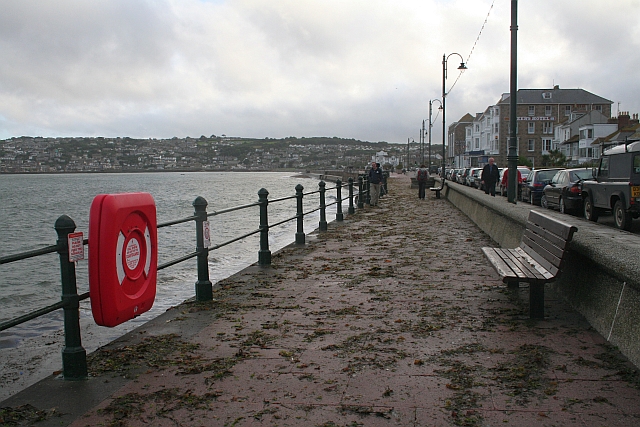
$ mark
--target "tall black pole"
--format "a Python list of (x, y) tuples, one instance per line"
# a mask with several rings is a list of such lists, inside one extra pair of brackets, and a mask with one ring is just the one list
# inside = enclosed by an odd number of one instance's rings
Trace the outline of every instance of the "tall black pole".
[(428, 139), (428, 159), (429, 164), (428, 166), (430, 171), (431, 163), (431, 143), (432, 123), (432, 118), (431, 120), (432, 114), (432, 100), (430, 100), (429, 103), (429, 118)]
[(510, 85), (510, 91), (509, 144), (507, 155), (508, 171), (508, 181), (507, 190), (508, 202), (512, 203), (516, 203), (517, 193), (518, 193), (517, 164), (518, 159), (517, 150), (517, 55), (517, 0), (511, 0), (511, 62)]
[(422, 121), (421, 138), (421, 142), (422, 140), (421, 147), (421, 165), (425, 163), (424, 160), (424, 147), (425, 127), (425, 120)]
[(442, 63), (443, 67), (442, 80), (442, 111), (443, 115), (442, 120), (442, 163), (441, 176), (442, 182), (444, 185), (445, 175), (445, 160), (446, 156), (445, 152), (446, 130), (446, 109), (445, 105), (446, 95), (445, 85), (446, 77), (446, 54), (443, 54), (443, 59)]
[(405, 168), (408, 172), (409, 170), (409, 144), (410, 138), (408, 138), (407, 141), (407, 147), (406, 162), (406, 166)]

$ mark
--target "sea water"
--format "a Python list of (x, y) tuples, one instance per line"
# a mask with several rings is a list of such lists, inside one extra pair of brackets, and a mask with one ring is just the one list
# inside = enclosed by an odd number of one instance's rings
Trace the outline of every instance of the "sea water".
[[(90, 205), (97, 194), (132, 192), (149, 192), (155, 200), (158, 224), (194, 215), (193, 201), (200, 195), (207, 200), (209, 213), (258, 201), (258, 191), (264, 187), (269, 193), (269, 200), (295, 195), (295, 185), (302, 184), (305, 193), (318, 190), (318, 181), (289, 173), (253, 172), (155, 172), (147, 173), (0, 175), (0, 257), (56, 244), (57, 235), (53, 227), (58, 216), (67, 215), (75, 221), (77, 228), (87, 239)], [(59, 256), (54, 253), (21, 261), (0, 265), (0, 321), (5, 321), (60, 301), (61, 291)], [(116, 328), (98, 328), (100, 345), (114, 339), (194, 295), (197, 270), (195, 258), (159, 271), (156, 297), (152, 310)], [(210, 280), (214, 283), (257, 261), (259, 246), (259, 233), (210, 252), (209, 257)], [(259, 210), (258, 206), (210, 217), (212, 247), (257, 229), (259, 225)], [(195, 251), (195, 222), (191, 222), (158, 229), (158, 264), (164, 263)], [(62, 329), (62, 309), (0, 333), (0, 349), (17, 346), (23, 339)], [(275, 251), (295, 241), (296, 220), (270, 230), (269, 236), (270, 251)], [(296, 216), (296, 199), (269, 204), (269, 224)], [(88, 251), (85, 246), (85, 259), (76, 263), (78, 293), (88, 292)], [(88, 298), (80, 303), (81, 324), (93, 321)], [(305, 217), (305, 234), (318, 227), (319, 215), (318, 211)], [(318, 207), (319, 196), (315, 194), (304, 197), (305, 213)], [(336, 205), (327, 209), (327, 221), (335, 217)], [(327, 193), (327, 205), (335, 200), (335, 190)]]

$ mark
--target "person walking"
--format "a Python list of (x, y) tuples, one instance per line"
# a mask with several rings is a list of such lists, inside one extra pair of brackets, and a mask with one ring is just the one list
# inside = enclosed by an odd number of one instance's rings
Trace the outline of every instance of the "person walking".
[(489, 163), (484, 166), (482, 171), (481, 178), (481, 182), (484, 188), (485, 194), (490, 194), (495, 197), (495, 186), (499, 178), (499, 171), (497, 165), (495, 165), (493, 157), (489, 158)]
[[(517, 173), (517, 199), (520, 199), (521, 186), (523, 179), (522, 180), (522, 175), (519, 169), (516, 169)], [(503, 189), (503, 191), (507, 189), (508, 185), (508, 168), (506, 168), (503, 174), (501, 185)]]
[(423, 163), (418, 170), (416, 176), (419, 188), (418, 195), (419, 195), (419, 199), (424, 200), (425, 198), (425, 192), (427, 181), (430, 174)]
[(368, 175), (370, 186), (370, 206), (377, 206), (378, 200), (380, 194), (380, 190), (381, 184), (383, 180), (383, 175), (381, 170), (378, 166), (376, 162), (372, 162), (371, 167)]

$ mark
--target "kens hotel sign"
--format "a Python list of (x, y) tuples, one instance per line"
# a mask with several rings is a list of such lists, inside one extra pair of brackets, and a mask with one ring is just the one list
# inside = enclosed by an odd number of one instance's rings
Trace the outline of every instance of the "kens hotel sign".
[(524, 117), (517, 117), (518, 122), (519, 121), (555, 121), (555, 117), (553, 116), (528, 116)]

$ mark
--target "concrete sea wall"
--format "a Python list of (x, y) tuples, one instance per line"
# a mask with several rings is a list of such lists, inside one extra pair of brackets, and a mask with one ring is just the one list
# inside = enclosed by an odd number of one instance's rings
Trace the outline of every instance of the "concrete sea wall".
[[(616, 346), (636, 367), (640, 366), (640, 236), (603, 225), (590, 222), (575, 216), (565, 215), (545, 209), (545, 212), (577, 227), (563, 271), (557, 281), (552, 284), (575, 309), (582, 314), (603, 337)], [(512, 204), (504, 197), (492, 197), (479, 190), (448, 182), (442, 194), (471, 219), (500, 246), (513, 248), (519, 245), (530, 209), (543, 209), (523, 202)]]

